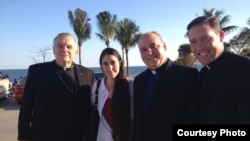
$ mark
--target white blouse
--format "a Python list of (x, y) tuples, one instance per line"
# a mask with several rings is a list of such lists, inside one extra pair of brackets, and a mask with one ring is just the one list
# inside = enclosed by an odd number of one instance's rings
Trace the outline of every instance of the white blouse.
[[(102, 111), (105, 103), (108, 97), (108, 92), (109, 94), (107, 87), (106, 88), (104, 81), (104, 77), (101, 81), (98, 91), (98, 104), (97, 108), (99, 113), (100, 119), (98, 131), (97, 136), (97, 141), (113, 141), (112, 134), (112, 128), (111, 128), (106, 120), (102, 114)], [(133, 113), (133, 95), (132, 97), (133, 89), (133, 79), (128, 79), (130, 92), (131, 104), (131, 113)], [(95, 93), (97, 85), (97, 80), (92, 87), (91, 98), (91, 103), (94, 104), (95, 100)], [(133, 117), (134, 116), (130, 117), (133, 118)]]

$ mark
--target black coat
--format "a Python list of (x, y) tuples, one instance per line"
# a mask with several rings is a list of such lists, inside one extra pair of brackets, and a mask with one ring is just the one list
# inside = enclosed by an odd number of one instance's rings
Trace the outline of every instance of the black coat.
[[(246, 57), (241, 56), (228, 52), (224, 52), (215, 62), (210, 65), (211, 69), (207, 73), (205, 76), (205, 81), (203, 84), (200, 80), (197, 89), (197, 103), (198, 123), (205, 124), (250, 124), (250, 59)], [(201, 87), (203, 87), (203, 93), (199, 92)]]
[(20, 110), (18, 128), (18, 139), (21, 140), (27, 139), (33, 141), (80, 141), (88, 124), (89, 120), (90, 112), (90, 99), (91, 89), (94, 79), (94, 73), (90, 70), (84, 67), (74, 64), (76, 70), (78, 78), (77, 92), (72, 93), (68, 91), (58, 74), (62, 71), (62, 68), (58, 67), (54, 61), (52, 62), (32, 65), (29, 67), (27, 80), (26, 82), (22, 104)]
[(172, 141), (172, 128), (174, 124), (182, 124), (191, 123), (195, 120), (194, 111), (194, 106), (193, 102), (194, 98), (194, 94), (193, 92), (198, 74), (198, 70), (194, 68), (191, 68), (173, 63), (170, 60), (166, 63), (160, 67), (161, 73), (162, 71), (159, 81), (156, 86), (156, 89), (153, 95), (152, 101), (146, 113), (143, 112), (143, 105), (144, 96), (145, 84), (149, 70), (144, 71), (135, 78), (134, 83), (134, 122), (133, 141)]

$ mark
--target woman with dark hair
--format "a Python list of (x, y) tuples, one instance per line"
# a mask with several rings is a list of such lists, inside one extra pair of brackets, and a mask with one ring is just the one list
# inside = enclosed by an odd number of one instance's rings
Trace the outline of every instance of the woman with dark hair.
[[(116, 49), (110, 48), (105, 48), (102, 52), (100, 56), (99, 62), (102, 70), (104, 74), (104, 78), (101, 81), (100, 85), (98, 89), (98, 108), (100, 118), (98, 131), (97, 136), (97, 141), (131, 141), (132, 131), (132, 114), (131, 116), (132, 110), (132, 100), (131, 102), (132, 96), (132, 80), (127, 78), (124, 67), (124, 64), (120, 55)], [(97, 83), (95, 82), (92, 89), (92, 104), (95, 100), (95, 92), (97, 87)]]

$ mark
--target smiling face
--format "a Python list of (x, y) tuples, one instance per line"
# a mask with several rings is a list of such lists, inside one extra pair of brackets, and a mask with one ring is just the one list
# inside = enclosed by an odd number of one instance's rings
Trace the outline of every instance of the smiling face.
[(150, 32), (151, 33), (147, 33), (142, 36), (139, 41), (139, 44), (138, 44), (141, 57), (143, 61), (147, 66), (149, 69), (153, 70), (158, 68), (164, 63), (167, 58), (166, 53), (166, 45), (162, 40), (160, 36), (154, 33)]
[(106, 77), (114, 79), (118, 74), (120, 70), (120, 63), (117, 57), (114, 55), (105, 54), (102, 59), (101, 64), (102, 69), (104, 74)]
[(196, 25), (195, 25), (189, 29), (188, 34), (189, 41), (191, 46), (191, 50), (195, 56), (203, 65), (207, 65), (211, 63), (211, 62), (219, 57), (222, 53), (224, 49), (223, 43), (224, 37), (224, 32), (222, 31), (215, 32), (208, 24), (204, 23)]
[(58, 37), (57, 37), (54, 42), (53, 51), (56, 59), (56, 63), (61, 66), (64, 67), (71, 67), (72, 63), (78, 52), (78, 50), (77, 45), (74, 39), (69, 35), (63, 35)]

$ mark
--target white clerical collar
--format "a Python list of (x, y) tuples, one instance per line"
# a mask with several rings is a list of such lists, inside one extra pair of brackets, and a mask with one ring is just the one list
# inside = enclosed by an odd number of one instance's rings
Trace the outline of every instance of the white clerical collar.
[(204, 66), (209, 70), (212, 70), (210, 69), (212, 68), (207, 65)]
[(152, 74), (155, 75), (156, 73), (156, 71), (155, 70), (151, 70)]
[(74, 63), (72, 63), (71, 67), (63, 67), (63, 70), (66, 71), (72, 69), (74, 67)]

